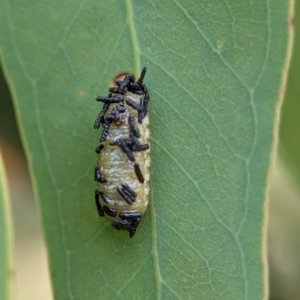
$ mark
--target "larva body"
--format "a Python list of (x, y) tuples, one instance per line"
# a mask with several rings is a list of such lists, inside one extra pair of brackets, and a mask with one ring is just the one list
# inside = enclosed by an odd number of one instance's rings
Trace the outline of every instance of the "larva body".
[(100, 140), (101, 144), (96, 150), (99, 155), (99, 161), (98, 165), (95, 169), (94, 179), (98, 182), (98, 188), (95, 192), (95, 199), (99, 215), (108, 217), (116, 229), (123, 229), (129, 231), (130, 238), (133, 236), (148, 206), (148, 202), (150, 171), (149, 119), (147, 113), (147, 108), (149, 99), (149, 95), (146, 87), (143, 81), (146, 71), (144, 68), (139, 79), (135, 83), (132, 75), (127, 74), (123, 81), (116, 81), (117, 86), (109, 89), (111, 93), (106, 97), (99, 96), (96, 100), (105, 103), (95, 122), (94, 128), (99, 128), (102, 124), (103, 130)]

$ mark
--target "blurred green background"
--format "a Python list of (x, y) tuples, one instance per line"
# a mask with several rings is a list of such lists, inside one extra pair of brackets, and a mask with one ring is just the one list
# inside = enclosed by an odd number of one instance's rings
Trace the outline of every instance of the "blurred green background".
[(300, 112), (300, 87), (299, 83), (300, 73), (300, 7), (296, 4), (296, 8), (294, 18), (294, 36), (293, 51), (283, 105), (281, 112), (281, 117), (276, 165), (273, 176), (270, 194), (269, 213), (268, 249), (269, 259), (270, 299), (274, 300), (285, 299), (300, 299), (300, 234), (300, 187), (299, 183), (300, 177), (300, 120), (299, 116)]
[(47, 263), (46, 250), (44, 242), (36, 204), (34, 200), (32, 188), (26, 160), (19, 134), (13, 108), (12, 101), (10, 96), (8, 87), (3, 76), (2, 70), (0, 68), (0, 95), (1, 99), (0, 120), (0, 146), (3, 157), (8, 178), (8, 182), (12, 201), (12, 208), (14, 232), (15, 264), (16, 299), (21, 300), (48, 300), (52, 299), (51, 289)]
[[(296, 22), (300, 17), (300, 6), (296, 9), (294, 23), (295, 27), (293, 52), (284, 102), (282, 109), (277, 160), (272, 180), (269, 208), (269, 217), (268, 244), (270, 280), (270, 299), (275, 300), (283, 299), (287, 300), (294, 299), (300, 299), (300, 217), (300, 190), (299, 186), (300, 172), (300, 103), (299, 99), (300, 93), (299, 77), (300, 79), (300, 21)], [(34, 200), (26, 160), (19, 135), (9, 91), (1, 70), (0, 75), (1, 108), (0, 113), (0, 145), (9, 178), (10, 193), (11, 193), (15, 235), (15, 247), (17, 294), (17, 300), (45, 300), (52, 299), (45, 249), (36, 206)]]

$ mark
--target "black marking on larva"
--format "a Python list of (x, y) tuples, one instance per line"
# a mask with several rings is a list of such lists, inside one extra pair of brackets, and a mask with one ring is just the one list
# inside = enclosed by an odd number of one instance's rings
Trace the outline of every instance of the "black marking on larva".
[(99, 191), (99, 195), (100, 195), (104, 202), (109, 203), (109, 201), (110, 199), (103, 193)]
[(127, 73), (122, 81), (118, 80), (115, 81), (115, 83), (117, 86), (118, 87), (113, 87), (109, 88), (109, 91), (112, 93), (117, 93), (123, 95), (126, 93), (126, 90), (129, 85), (134, 82), (134, 78), (133, 75)]
[(146, 74), (146, 73), (147, 70), (145, 66), (142, 70), (141, 74), (139, 78), (136, 83), (140, 86), (144, 85), (143, 84), (143, 81)]
[(99, 201), (99, 197), (100, 193), (96, 188), (95, 193), (95, 202), (99, 216), (102, 217), (104, 216), (104, 212), (101, 205)]
[(128, 91), (134, 94), (139, 95), (143, 95), (144, 93), (143, 85), (141, 85), (141, 86), (136, 83), (131, 83), (127, 88)]
[(140, 212), (130, 211), (119, 212), (119, 217), (123, 220), (130, 220), (138, 218), (141, 218), (142, 216), (142, 214)]
[(129, 92), (136, 94), (141, 95), (145, 93), (145, 84), (144, 86), (143, 82), (146, 72), (146, 67), (144, 67), (142, 71), (139, 79), (135, 82), (130, 83), (127, 89), (128, 89)]
[(135, 163), (134, 166), (134, 170), (137, 177), (139, 181), (139, 182), (144, 183), (144, 178), (139, 166), (139, 164)]
[(128, 91), (135, 94), (139, 95), (143, 95), (144, 93), (144, 91), (140, 89), (136, 90), (135, 89), (133, 90), (128, 88)]
[(112, 142), (110, 142), (110, 145), (117, 145), (121, 147), (131, 161), (135, 161), (135, 158), (132, 152), (133, 151), (144, 151), (150, 148), (149, 144), (141, 144), (135, 136), (131, 133), (130, 132), (129, 138), (120, 138)]
[(106, 180), (102, 174), (100, 172), (99, 167), (95, 167), (94, 174), (94, 181), (97, 181), (102, 183), (107, 181)]
[(134, 78), (131, 74), (127, 74), (123, 80), (124, 81), (120, 81), (116, 80), (115, 82), (117, 86), (118, 87), (112, 87), (108, 89), (112, 93), (118, 93), (124, 95), (126, 92), (126, 87), (129, 92), (139, 95), (141, 95), (145, 93), (143, 81), (146, 73), (146, 67), (144, 67), (142, 71), (139, 79), (135, 82), (134, 83)]
[[(123, 81), (117, 80), (115, 82), (117, 86), (117, 87), (115, 86), (108, 89), (111, 93), (124, 95), (126, 92), (126, 88), (129, 92), (130, 91), (130, 87), (135, 84), (133, 76), (129, 74), (127, 74), (124, 79)], [(144, 92), (140, 93), (143, 94), (143, 93)]]
[(120, 138), (112, 142), (110, 142), (110, 145), (117, 145), (125, 152), (127, 156), (130, 160), (131, 161), (135, 161), (135, 158), (130, 148), (131, 142), (129, 139), (125, 138)]
[(117, 213), (114, 209), (110, 208), (109, 207), (104, 205), (103, 208), (104, 213), (109, 216), (112, 217), (116, 217)]
[(114, 220), (112, 224), (115, 229), (120, 230), (124, 229), (129, 231), (132, 225), (132, 221), (130, 220)]
[(140, 138), (140, 135), (139, 130), (137, 126), (133, 117), (131, 116), (128, 117), (128, 122), (130, 129), (131, 132), (138, 138)]
[(134, 82), (134, 78), (131, 74), (127, 74), (123, 80), (124, 81), (116, 81), (116, 85), (117, 84), (119, 88), (118, 93), (122, 94), (123, 95), (126, 93), (126, 89), (132, 81), (133, 82)]
[(101, 143), (95, 150), (95, 151), (98, 155), (104, 147), (103, 143), (102, 145)]
[(129, 235), (131, 238), (133, 237), (135, 233), (137, 228), (141, 221), (141, 218), (134, 218), (136, 219), (128, 220), (114, 220), (112, 224), (115, 229), (120, 230), (124, 229), (125, 230), (129, 231)]
[(124, 98), (122, 98), (115, 96), (110, 97), (98, 96), (96, 99), (96, 101), (110, 104), (115, 103), (119, 103), (124, 101)]
[(141, 221), (141, 218), (136, 218), (132, 223), (131, 227), (129, 231), (129, 235), (131, 239), (133, 237), (135, 233), (137, 228)]
[(107, 118), (108, 119), (112, 121), (117, 125), (121, 125), (121, 124), (125, 123), (124, 115), (123, 114), (126, 110), (124, 106), (122, 105), (118, 105), (120, 106), (117, 106), (112, 110)]
[(145, 96), (144, 97), (140, 99), (140, 103), (138, 104), (132, 100), (130, 99), (126, 99), (126, 103), (138, 112), (138, 122), (141, 123), (142, 123), (142, 121), (145, 117), (147, 114), (147, 110), (149, 98), (149, 94), (145, 92)]
[(131, 133), (129, 135), (131, 143), (130, 146), (131, 146), (131, 150), (134, 151), (144, 151), (150, 148), (149, 144), (141, 144), (137, 138)]
[(145, 96), (148, 96), (146, 97), (147, 99), (147, 106), (150, 99), (150, 96), (147, 88), (145, 84), (142, 85)]
[(109, 90), (109, 92), (114, 93), (114, 94), (119, 92), (119, 87), (110, 87)]
[[(110, 104), (111, 103), (104, 103), (104, 104), (101, 111), (100, 112), (96, 119), (94, 123), (94, 129), (99, 129), (101, 125), (102, 124), (104, 123), (104, 119), (105, 115), (109, 108)], [(108, 96), (108, 98), (112, 97), (112, 96), (111, 92)]]
[(120, 186), (122, 187), (117, 187), (117, 190), (119, 193), (126, 201), (129, 205), (133, 205), (132, 204), (135, 200), (137, 195), (129, 186), (127, 183), (124, 183)]
[(100, 138), (100, 142), (102, 142), (106, 140), (108, 135), (109, 135), (109, 132), (111, 120), (110, 118), (106, 118), (103, 124), (103, 130), (102, 134)]

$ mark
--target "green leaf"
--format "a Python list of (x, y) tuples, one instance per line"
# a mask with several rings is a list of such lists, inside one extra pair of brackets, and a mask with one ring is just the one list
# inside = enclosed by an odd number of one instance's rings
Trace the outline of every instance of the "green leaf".
[[(267, 180), (276, 131), (281, 83), (287, 72), (289, 2), (277, 0), (251, 3), (239, 0), (223, 2), (219, 1), (104, 1), (42, 2), (34, 0), (27, 3), (6, 0), (1, 3), (0, 23), (1, 54), (6, 76), (11, 88), (35, 184), (36, 194), (39, 200), (48, 247), (55, 299), (261, 299), (266, 296), (265, 235), (265, 200), (267, 192)], [(129, 239), (127, 233), (114, 230), (109, 222), (98, 218), (93, 201), (93, 170), (97, 159), (94, 150), (98, 144), (99, 133), (91, 128), (100, 108), (93, 98), (105, 94), (117, 72), (128, 71), (138, 74), (143, 66), (147, 66), (148, 72), (145, 80), (151, 96), (150, 109), (152, 153), (152, 183), (149, 209), (133, 239)]]
[(13, 290), (12, 288), (13, 284), (12, 255), (12, 231), (11, 218), (9, 206), (8, 186), (6, 180), (6, 176), (2, 159), (1, 151), (0, 153), (0, 299), (6, 300), (13, 299), (12, 295)]

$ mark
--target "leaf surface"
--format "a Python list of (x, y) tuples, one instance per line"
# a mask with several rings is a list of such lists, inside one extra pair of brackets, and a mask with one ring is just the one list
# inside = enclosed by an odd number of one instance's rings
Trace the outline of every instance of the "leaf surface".
[[(44, 2), (33, 0), (25, 5), (19, 0), (1, 2), (1, 54), (7, 78), (11, 87), (41, 209), (48, 247), (55, 299), (262, 299), (265, 294), (264, 206), (267, 189), (267, 178), (274, 140), (274, 127), (283, 71), (286, 75), (286, 60), (288, 40), (288, 2), (279, 0), (254, 2), (236, 0), (226, 1), (100, 1)], [(151, 196), (149, 209), (133, 239), (129, 239), (126, 233), (115, 231), (107, 220), (98, 219), (92, 195), (96, 185), (93, 181), (93, 171), (97, 158), (94, 152), (100, 133), (92, 129), (94, 121), (101, 107), (93, 100), (97, 96), (106, 94), (114, 76), (119, 72), (128, 71), (138, 75), (143, 65), (149, 69), (145, 80), (151, 96), (149, 114), (151, 122), (152, 173)]]

